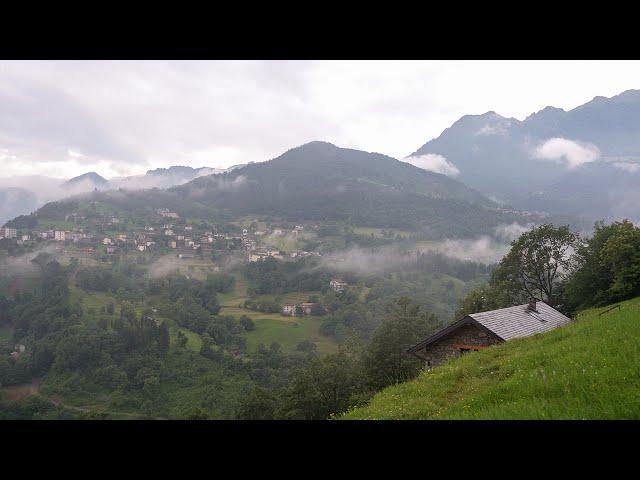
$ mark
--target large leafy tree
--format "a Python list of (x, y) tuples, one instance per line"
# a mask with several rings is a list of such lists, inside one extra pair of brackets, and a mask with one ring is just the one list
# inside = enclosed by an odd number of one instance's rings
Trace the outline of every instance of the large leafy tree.
[(564, 284), (574, 268), (573, 254), (579, 246), (580, 240), (578, 235), (570, 230), (569, 226), (556, 227), (550, 224), (544, 224), (535, 227), (512, 242), (510, 251), (502, 260), (492, 276), (492, 285), (501, 287), (507, 292), (512, 303), (521, 303), (531, 298), (544, 301), (557, 307), (562, 301), (562, 292)]
[(376, 330), (365, 355), (365, 374), (372, 389), (380, 389), (393, 384), (405, 381), (416, 375), (422, 365), (418, 359), (406, 353), (407, 349), (423, 339), (437, 327), (437, 320), (435, 316), (420, 311), (420, 307), (411, 303), (409, 297), (401, 297), (396, 302), (389, 316)]
[(350, 339), (342, 345), (337, 353), (314, 359), (307, 367), (296, 371), (289, 386), (283, 393), (283, 404), (277, 416), (281, 418), (313, 420), (320, 420), (345, 411), (360, 401), (365, 390), (362, 363), (362, 346), (359, 342)]
[(597, 305), (603, 305), (640, 294), (640, 229), (626, 220), (606, 225), (602, 222), (596, 223), (593, 236), (577, 249), (576, 260), (577, 268), (567, 285), (567, 295), (573, 309)]

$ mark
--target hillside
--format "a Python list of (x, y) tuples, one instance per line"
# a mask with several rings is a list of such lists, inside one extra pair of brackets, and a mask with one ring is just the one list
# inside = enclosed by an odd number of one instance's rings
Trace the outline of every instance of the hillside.
[[(514, 118), (506, 118), (494, 112), (477, 115), (466, 115), (414, 152), (412, 156), (432, 154), (442, 155), (460, 171), (457, 179), (486, 194), (508, 201), (520, 208), (531, 209), (543, 207), (551, 213), (576, 213), (592, 220), (603, 217), (619, 218), (622, 214), (616, 210), (620, 189), (628, 190), (630, 182), (636, 189), (640, 183), (640, 144), (638, 140), (640, 132), (640, 90), (629, 90), (611, 98), (595, 97), (592, 101), (568, 111), (559, 108), (547, 107), (521, 121)], [(584, 153), (584, 149), (600, 152), (594, 163), (599, 169), (588, 168), (591, 164), (569, 167), (567, 157), (571, 156), (575, 160)], [(549, 158), (543, 159), (536, 155), (537, 148), (554, 138), (561, 138), (563, 143), (549, 150)], [(603, 191), (598, 199), (603, 204), (596, 211), (592, 211), (589, 193), (595, 190)], [(602, 171), (606, 171), (607, 181), (603, 181)], [(567, 193), (557, 193), (558, 188)]]
[(368, 406), (353, 410), (343, 417), (347, 419), (640, 419), (640, 379), (637, 368), (640, 363), (640, 297), (621, 304), (620, 310), (614, 310), (599, 316), (606, 308), (583, 311), (572, 325), (538, 336), (516, 340), (459, 358), (429, 372), (424, 372), (415, 380), (389, 388), (376, 395)]
[(293, 149), (270, 161), (251, 164), (220, 175), (203, 176), (183, 185), (164, 191), (158, 190), (137, 192), (97, 193), (91, 198), (123, 210), (169, 208), (184, 216), (195, 218), (208, 218), (221, 213), (234, 217), (249, 215), (268, 215), (291, 221), (345, 221), (359, 226), (407, 229), (424, 232), (435, 239), (449, 236), (466, 237), (491, 233), (498, 224), (524, 220), (518, 214), (501, 212), (492, 201), (455, 180), (379, 154), (341, 148), (325, 142), (313, 142)]

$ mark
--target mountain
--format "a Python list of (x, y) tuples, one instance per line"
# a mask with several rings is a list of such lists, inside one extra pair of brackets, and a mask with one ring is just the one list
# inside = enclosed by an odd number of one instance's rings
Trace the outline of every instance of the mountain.
[[(559, 108), (547, 107), (521, 121), (514, 118), (506, 118), (494, 112), (464, 116), (441, 134), (415, 151), (412, 156), (435, 154), (442, 155), (460, 171), (457, 179), (488, 195), (526, 209), (533, 208), (540, 203), (541, 192), (561, 188), (567, 191), (606, 190), (603, 194), (615, 196), (617, 190), (623, 186), (624, 176), (615, 174), (621, 170), (620, 162), (634, 163), (640, 160), (640, 90), (629, 90), (611, 98), (595, 97), (592, 101), (568, 111)], [(584, 208), (574, 208), (570, 203), (579, 203), (579, 197), (572, 198), (569, 202), (556, 203), (550, 198), (544, 202), (552, 213), (567, 213), (571, 211), (590, 218), (595, 217), (585, 203)], [(609, 183), (602, 182), (600, 174), (606, 170)], [(615, 217), (615, 211), (606, 209), (606, 216)], [(590, 169), (591, 164), (598, 164), (600, 168)]]
[(118, 177), (111, 180), (112, 185), (116, 188), (121, 188), (131, 190), (158, 188), (164, 189), (183, 184), (202, 176), (222, 174), (239, 167), (236, 166), (225, 169), (221, 169), (205, 167), (195, 168), (184, 166), (173, 166), (166, 168), (160, 168), (147, 171), (145, 175), (132, 176), (126, 177)]
[(90, 172), (73, 178), (65, 182), (64, 186), (73, 188), (81, 186), (89, 189), (93, 187), (94, 188), (106, 188), (109, 184), (108, 180), (107, 180), (98, 174), (94, 172)]
[(0, 227), (7, 221), (20, 215), (28, 214), (40, 206), (36, 195), (32, 192), (23, 188), (0, 188)]
[(157, 188), (164, 189), (183, 184), (200, 176), (221, 174), (242, 166), (236, 166), (225, 169), (218, 169), (205, 167), (195, 168), (180, 166), (150, 170), (144, 175), (117, 177), (108, 180), (95, 172), (90, 172), (67, 180), (42, 176), (31, 176), (0, 179), (0, 225), (9, 220), (18, 216), (28, 214), (49, 202), (96, 190), (113, 190), (117, 189), (138, 190)]
[(628, 162), (596, 162), (583, 166), (575, 171), (564, 175), (543, 189), (530, 195), (526, 200), (527, 207), (534, 210), (543, 211), (554, 211), (561, 210), (566, 214), (584, 218), (588, 223), (582, 227), (589, 228), (593, 221), (600, 219), (608, 220), (625, 218), (637, 223), (640, 222), (640, 163)]
[(342, 148), (325, 142), (312, 142), (292, 149), (269, 161), (250, 164), (219, 175), (202, 176), (186, 184), (162, 191), (129, 192), (126, 198), (105, 193), (93, 197), (102, 201), (114, 203), (121, 208), (170, 208), (189, 218), (209, 218), (215, 213), (224, 212), (234, 217), (252, 214), (267, 215), (295, 221), (345, 221), (358, 225), (419, 230), (435, 237), (452, 236), (466, 237), (491, 231), (500, 223), (517, 220), (517, 215), (501, 213), (496, 204), (478, 192), (447, 176), (423, 170), (412, 165), (380, 154)]

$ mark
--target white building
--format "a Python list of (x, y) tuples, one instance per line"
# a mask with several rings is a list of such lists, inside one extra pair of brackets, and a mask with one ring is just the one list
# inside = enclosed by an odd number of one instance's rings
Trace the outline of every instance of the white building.
[(3, 237), (7, 239), (12, 239), (17, 237), (17, 229), (13, 228), (2, 228), (4, 229), (0, 229), (0, 237)]
[(283, 306), (283, 313), (284, 315), (295, 316), (296, 306), (295, 304), (286, 304), (284, 305)]
[(334, 279), (330, 281), (330, 288), (335, 291), (337, 292), (341, 292), (345, 290), (345, 289), (348, 285), (347, 283), (339, 279)]
[(65, 241), (66, 239), (66, 232), (64, 231), (55, 231), (54, 233), (54, 237), (55, 241)]

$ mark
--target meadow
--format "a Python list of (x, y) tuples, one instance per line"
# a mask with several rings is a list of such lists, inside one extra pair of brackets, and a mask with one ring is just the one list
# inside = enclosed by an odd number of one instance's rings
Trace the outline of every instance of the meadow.
[(541, 335), (515, 340), (478, 352), (471, 353), (430, 371), (425, 371), (412, 381), (387, 388), (375, 396), (367, 406), (353, 409), (341, 418), (348, 419), (640, 419), (640, 297), (620, 303), (620, 307), (599, 315), (608, 308), (589, 309), (579, 314), (571, 325)]

